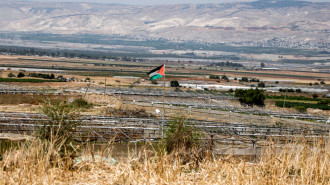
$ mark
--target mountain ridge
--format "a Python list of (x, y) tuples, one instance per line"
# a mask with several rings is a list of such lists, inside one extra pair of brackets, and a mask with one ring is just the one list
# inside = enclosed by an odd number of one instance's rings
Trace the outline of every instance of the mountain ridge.
[[(315, 45), (319, 44), (328, 46), (330, 22), (328, 19), (330, 12), (330, 3), (324, 2), (317, 3), (298, 1), (261, 1), (242, 3), (200, 4), (158, 5), (146, 6), (136, 5), (132, 6), (128, 5), (124, 5), (88, 3), (54, 3), (12, 2), (4, 3), (0, 0), (0, 22), (1, 24), (0, 31), (5, 32), (37, 32), (61, 34), (102, 34), (111, 35), (113, 34), (142, 37), (148, 39), (166, 39), (176, 41), (196, 41), (201, 42), (254, 45), (257, 43), (266, 43), (275, 39), (279, 40), (287, 45), (307, 44), (308, 43)], [(275, 6), (266, 8), (265, 6), (270, 3)], [(294, 7), (294, 3), (299, 3), (295, 6)]]

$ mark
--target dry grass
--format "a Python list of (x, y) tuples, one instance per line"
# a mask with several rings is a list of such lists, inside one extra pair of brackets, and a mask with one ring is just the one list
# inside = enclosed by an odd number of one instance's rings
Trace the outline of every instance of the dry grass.
[[(34, 141), (17, 150), (8, 151), (3, 155), (3, 159), (0, 163), (0, 184), (330, 184), (330, 147), (322, 140), (311, 145), (305, 142), (289, 144), (282, 146), (280, 151), (275, 143), (264, 148), (263, 153), (259, 160), (255, 162), (248, 161), (244, 159), (231, 156), (216, 158), (208, 158), (204, 160), (196, 166), (191, 163), (182, 164), (182, 159), (177, 157), (176, 153), (169, 155), (160, 155), (156, 151), (143, 149), (134, 157), (128, 157), (126, 160), (114, 165), (109, 164), (101, 160), (97, 162), (90, 161), (72, 165), (71, 160), (59, 158), (58, 151), (52, 144), (38, 141)], [(84, 152), (84, 155), (94, 155), (95, 151), (89, 149)], [(105, 157), (102, 149), (100, 156)]]

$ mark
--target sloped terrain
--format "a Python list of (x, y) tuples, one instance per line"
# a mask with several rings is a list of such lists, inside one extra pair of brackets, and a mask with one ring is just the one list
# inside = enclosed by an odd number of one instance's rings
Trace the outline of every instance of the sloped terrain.
[(328, 18), (330, 13), (330, 3), (317, 3), (294, 1), (262, 1), (249, 3), (228, 3), (224, 4), (186, 5), (137, 6), (131, 6), (111, 4), (71, 3), (51, 3), (17, 2), (0, 1), (0, 20), (1, 26), (0, 31), (17, 32), (36, 32), (66, 34), (104, 34), (109, 35), (116, 34), (145, 39), (162, 38), (176, 41), (185, 40), (191, 40), (216, 43), (227, 43), (243, 45), (259, 45), (292, 47), (301, 45), (306, 47), (323, 46), (329, 43), (329, 32), (330, 22)]

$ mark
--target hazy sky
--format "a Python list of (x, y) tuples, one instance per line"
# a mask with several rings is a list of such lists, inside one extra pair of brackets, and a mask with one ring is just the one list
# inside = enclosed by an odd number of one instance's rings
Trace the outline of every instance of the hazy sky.
[[(256, 1), (254, 0), (20, 0), (23, 1), (30, 1), (49, 2), (82, 2), (101, 3), (118, 3), (122, 4), (141, 5), (149, 5), (168, 4), (181, 4), (196, 3), (200, 4), (209, 3), (213, 3), (232, 2), (245, 2)], [(308, 0), (306, 1), (321, 2), (329, 2), (330, 0)]]

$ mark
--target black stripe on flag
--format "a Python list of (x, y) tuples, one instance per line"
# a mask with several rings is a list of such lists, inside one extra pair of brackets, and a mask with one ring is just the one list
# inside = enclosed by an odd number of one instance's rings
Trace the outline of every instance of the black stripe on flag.
[(163, 66), (164, 64), (154, 69), (147, 73), (148, 75), (156, 71), (160, 70)]

